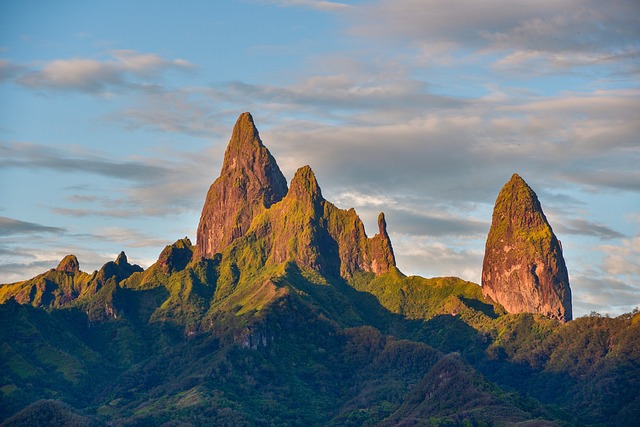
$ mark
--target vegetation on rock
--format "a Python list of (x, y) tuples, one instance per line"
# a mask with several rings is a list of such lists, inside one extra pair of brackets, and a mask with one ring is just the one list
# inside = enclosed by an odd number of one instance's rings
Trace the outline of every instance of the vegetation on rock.
[(483, 264), (482, 279), (483, 295), (501, 304), (510, 313), (528, 312), (541, 314), (564, 321), (572, 319), (571, 292), (567, 270), (562, 253), (562, 248), (545, 216), (535, 193), (520, 176), (514, 174), (501, 190), (497, 198), (493, 212), (492, 223), (487, 239)]
[[(80, 271), (76, 257), (65, 257), (58, 267), (27, 281), (0, 286), (0, 419), (3, 425), (106, 425), (337, 426), (406, 425), (457, 426), (517, 425), (568, 426), (632, 425), (640, 416), (640, 314), (634, 313), (613, 318), (594, 315), (567, 322), (534, 313), (509, 314), (499, 300), (486, 297), (479, 285), (453, 277), (435, 278), (407, 277), (397, 269), (383, 214), (379, 218), (379, 235), (368, 238), (355, 210), (342, 210), (325, 200), (309, 166), (299, 169), (287, 190), (275, 192), (281, 196), (250, 211), (251, 222), (213, 245), (181, 239), (163, 249), (156, 263), (145, 270), (130, 264), (123, 253), (91, 275)], [(229, 145), (248, 140), (259, 153), (228, 150), (230, 163), (222, 169), (249, 163), (273, 170), (275, 162), (252, 162), (239, 156), (265, 156), (250, 116), (242, 115)], [(215, 202), (205, 216), (226, 227), (232, 207)], [(555, 238), (544, 224), (526, 235), (538, 245)], [(250, 179), (241, 174), (223, 183), (247, 188)], [(502, 236), (521, 233), (523, 228), (505, 224)], [(205, 218), (197, 238), (214, 232)], [(541, 221), (538, 213), (532, 212), (531, 221)], [(214, 208), (226, 209), (219, 217)]]

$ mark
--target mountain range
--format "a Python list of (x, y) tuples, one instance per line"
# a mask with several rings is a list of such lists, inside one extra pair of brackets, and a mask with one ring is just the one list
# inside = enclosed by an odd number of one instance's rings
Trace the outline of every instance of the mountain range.
[(130, 263), (124, 253), (91, 274), (82, 271), (77, 257), (69, 254), (54, 268), (26, 281), (0, 285), (0, 419), (3, 425), (77, 425), (176, 426), (205, 425), (458, 426), (515, 425), (528, 426), (633, 425), (640, 417), (640, 315), (636, 312), (612, 318), (595, 314), (573, 320), (569, 276), (560, 244), (543, 212), (536, 193), (515, 173), (498, 194), (486, 245), (481, 286), (455, 277), (427, 278), (407, 276), (398, 270), (384, 212), (378, 216), (378, 233), (369, 238), (355, 209), (343, 210), (325, 199), (311, 167), (300, 167), (289, 184), (262, 140), (250, 114), (242, 113), (235, 124), (220, 174), (208, 190), (194, 244), (186, 237), (164, 248), (157, 261), (146, 270)]

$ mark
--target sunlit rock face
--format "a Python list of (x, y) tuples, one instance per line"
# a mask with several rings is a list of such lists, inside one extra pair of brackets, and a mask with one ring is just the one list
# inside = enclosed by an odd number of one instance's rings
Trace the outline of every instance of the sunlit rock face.
[(497, 198), (493, 212), (492, 223), (487, 239), (483, 264), (482, 281), (483, 294), (502, 305), (510, 313), (530, 312), (544, 315), (563, 321), (572, 320), (571, 293), (567, 269), (562, 253), (562, 248), (543, 212), (536, 194), (519, 175), (514, 174), (501, 190)]
[(378, 221), (379, 233), (369, 239), (366, 234), (362, 221), (353, 209), (343, 210), (324, 199), (314, 173), (308, 165), (297, 169), (288, 190), (286, 181), (275, 160), (261, 141), (250, 113), (244, 113), (238, 119), (226, 152), (221, 174), (211, 186), (207, 195), (197, 233), (196, 256), (211, 258), (240, 239), (246, 242), (259, 242), (260, 254), (255, 255), (265, 264), (277, 264), (293, 260), (300, 266), (318, 270), (324, 273), (349, 279), (357, 272), (370, 272), (378, 275), (388, 272), (395, 264), (395, 258), (387, 231), (384, 214), (380, 214)]
[(232, 242), (246, 233), (254, 217), (265, 209), (282, 199), (287, 193), (287, 183), (275, 160), (267, 148), (263, 145), (250, 113), (242, 113), (236, 122), (230, 141), (226, 150), (221, 174), (209, 188), (197, 232), (196, 256), (209, 258), (221, 251)]

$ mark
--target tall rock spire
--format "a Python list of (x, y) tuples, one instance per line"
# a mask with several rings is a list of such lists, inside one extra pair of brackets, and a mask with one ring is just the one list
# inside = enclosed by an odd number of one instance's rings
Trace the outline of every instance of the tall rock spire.
[(209, 188), (197, 232), (196, 252), (198, 256), (211, 257), (222, 250), (233, 241), (246, 233), (254, 217), (260, 212), (281, 200), (288, 193), (286, 180), (268, 149), (263, 145), (250, 113), (246, 112), (238, 117), (225, 153), (221, 174)]
[(371, 250), (372, 260), (371, 265), (372, 271), (378, 275), (388, 272), (393, 267), (395, 267), (396, 263), (395, 257), (389, 236), (387, 232), (387, 226), (385, 216), (383, 212), (379, 212), (378, 221), (379, 233), (374, 236), (371, 240)]
[(484, 295), (501, 304), (510, 313), (528, 312), (541, 314), (564, 321), (572, 319), (571, 293), (566, 265), (562, 253), (562, 248), (543, 212), (536, 194), (519, 175), (514, 174), (501, 190), (495, 204), (491, 225), (486, 244), (482, 275), (482, 287)]

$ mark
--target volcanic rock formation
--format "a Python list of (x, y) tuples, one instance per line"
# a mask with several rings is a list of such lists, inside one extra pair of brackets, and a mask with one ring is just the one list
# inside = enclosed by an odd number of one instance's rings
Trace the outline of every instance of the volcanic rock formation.
[(491, 225), (486, 244), (482, 276), (483, 295), (499, 303), (510, 313), (528, 312), (541, 314), (564, 321), (572, 320), (571, 293), (566, 265), (562, 253), (562, 248), (545, 216), (535, 193), (520, 176), (514, 174), (501, 190), (495, 204)]
[(395, 258), (387, 231), (384, 214), (380, 214), (378, 222), (380, 232), (371, 239), (366, 236), (364, 226), (354, 209), (342, 210), (324, 199), (314, 174), (309, 166), (302, 167), (295, 174), (288, 192), (286, 181), (273, 158), (260, 140), (249, 113), (243, 113), (238, 120), (226, 153), (221, 175), (210, 188), (203, 210), (197, 234), (197, 255), (208, 258), (223, 250), (233, 242), (241, 238), (251, 242), (260, 241), (261, 253), (256, 255), (262, 262), (272, 264), (294, 261), (299, 265), (348, 279), (357, 271), (370, 272), (380, 275), (395, 266)]
[(290, 260), (295, 261), (298, 265), (348, 279), (356, 272), (371, 272), (379, 275), (387, 272), (396, 264), (383, 213), (379, 218), (380, 233), (371, 238), (367, 237), (363, 223), (354, 209), (342, 210), (324, 199), (314, 174), (309, 166), (304, 166), (295, 173), (289, 192), (283, 200), (264, 212), (254, 223), (246, 237), (255, 240), (264, 240), (268, 252), (267, 263), (278, 264)]
[(71, 254), (64, 257), (61, 261), (56, 268), (56, 270), (73, 274), (80, 272), (79, 261), (75, 255)]
[(253, 121), (251, 114), (247, 112), (240, 115), (235, 125), (231, 139), (226, 150), (220, 177), (211, 185), (206, 198), (197, 232), (197, 256), (209, 258), (220, 251), (230, 243), (246, 233), (254, 217), (262, 211), (283, 198), (287, 192), (286, 180), (268, 149), (263, 145)]

